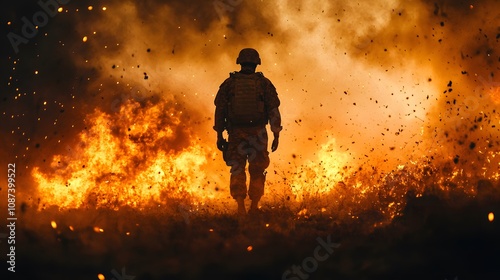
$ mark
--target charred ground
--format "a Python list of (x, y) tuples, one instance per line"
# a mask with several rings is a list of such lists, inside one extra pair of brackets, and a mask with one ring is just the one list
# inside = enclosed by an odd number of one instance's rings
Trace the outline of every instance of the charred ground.
[[(18, 276), (40, 279), (97, 279), (100, 273), (107, 279), (117, 278), (112, 271), (142, 279), (294, 279), (292, 275), (282, 278), (284, 272), (294, 265), (300, 266), (305, 259), (312, 256), (319, 237), (325, 239), (329, 236), (333, 242), (341, 244), (327, 260), (319, 263), (317, 269), (309, 274), (311, 279), (494, 279), (500, 275), (498, 260), (500, 226), (497, 220), (488, 221), (488, 213), (500, 213), (498, 182), (483, 180), (477, 183), (478, 196), (471, 198), (447, 193), (431, 190), (417, 198), (410, 191), (406, 199), (407, 204), (401, 216), (394, 218), (390, 224), (373, 228), (382, 218), (377, 212), (368, 210), (357, 213), (359, 219), (341, 219), (328, 211), (310, 215), (298, 215), (291, 205), (264, 205), (262, 216), (239, 219), (230, 213), (212, 213), (209, 205), (205, 210), (191, 211), (180, 200), (165, 207), (140, 211), (125, 207), (118, 210), (77, 209), (62, 212), (53, 207), (40, 211), (26, 207), (21, 217), (26, 219), (33, 215), (38, 217), (37, 225), (23, 226), (19, 232)], [(51, 217), (56, 217), (57, 227), (51, 226)], [(303, 202), (313, 208), (310, 202)]]

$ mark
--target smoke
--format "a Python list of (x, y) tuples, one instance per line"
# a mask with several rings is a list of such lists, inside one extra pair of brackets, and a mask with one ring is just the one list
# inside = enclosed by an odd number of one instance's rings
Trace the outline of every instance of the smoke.
[[(500, 6), (497, 1), (403, 1), (391, 11), (387, 27), (372, 32), (361, 39), (371, 41), (356, 53), (356, 57), (376, 67), (394, 68), (398, 71), (410, 65), (413, 69), (411, 75), (417, 77), (424, 71), (428, 72), (428, 83), (433, 85), (434, 91), (421, 93), (434, 102), (426, 113), (424, 129), (427, 149), (433, 149), (432, 156), (444, 156), (445, 161), (466, 166), (473, 174), (474, 166), (479, 167), (474, 171), (483, 173), (485, 168), (495, 173), (498, 160), (486, 155), (490, 151), (498, 150), (499, 138), (499, 104), (497, 94), (499, 83), (498, 74), (500, 67), (500, 54), (498, 50), (500, 35), (500, 16), (495, 12)], [(491, 165), (483, 163), (490, 160), (495, 161)]]
[[(308, 160), (314, 160), (323, 145), (335, 139), (336, 151), (347, 155), (344, 165), (355, 166), (363, 164), (389, 170), (424, 156), (467, 164), (487, 160), (487, 152), (498, 147), (498, 99), (493, 99), (498, 86), (500, 17), (496, 13), (500, 4), (495, 1), (342, 1), (282, 1), (266, 2), (244, 1), (147, 1), (71, 1), (29, 42), (20, 46), (20, 53), (7, 59), (12, 70), (2, 103), (3, 145), (10, 148), (2, 151), (2, 158), (18, 162), (28, 179), (32, 167), (47, 165), (53, 155), (70, 153), (78, 147), (78, 134), (86, 130), (86, 117), (97, 109), (114, 115), (127, 100), (142, 102), (164, 99), (184, 113), (183, 124), (194, 134), (190, 137), (208, 145), (214, 145), (213, 118), (213, 101), (219, 85), (231, 71), (238, 70), (234, 60), (242, 47), (254, 47), (260, 52), (263, 64), (257, 69), (273, 81), (282, 100), (283, 130), (280, 150), (272, 156), (273, 168), (293, 173), (293, 168)], [(15, 13), (10, 13), (11, 31), (21, 32), (21, 15), (31, 16), (35, 8), (17, 7)], [(221, 172), (228, 172), (219, 159), (217, 166)], [(271, 182), (278, 179), (271, 174), (267, 177)]]

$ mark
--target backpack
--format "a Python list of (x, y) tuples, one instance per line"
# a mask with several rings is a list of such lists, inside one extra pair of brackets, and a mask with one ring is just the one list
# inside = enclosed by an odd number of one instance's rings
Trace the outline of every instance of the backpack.
[(267, 122), (267, 114), (265, 109), (263, 84), (260, 80), (264, 77), (262, 73), (249, 74), (231, 73), (232, 83), (230, 89), (230, 93), (228, 105), (228, 120), (231, 125), (238, 126), (250, 126), (265, 125)]

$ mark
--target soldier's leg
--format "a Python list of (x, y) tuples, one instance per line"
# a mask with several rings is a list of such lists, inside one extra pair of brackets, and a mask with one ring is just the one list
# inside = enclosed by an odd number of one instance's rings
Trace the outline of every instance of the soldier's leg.
[(246, 177), (245, 168), (245, 161), (233, 161), (231, 167), (230, 174), (231, 172), (230, 181), (230, 193), (233, 198), (237, 199), (239, 198), (244, 199), (247, 195)]
[(238, 202), (238, 212), (241, 214), (247, 213), (244, 206), (244, 200), (247, 196), (246, 175), (245, 170), (247, 155), (241, 151), (241, 147), (246, 145), (245, 139), (241, 137), (241, 133), (235, 131), (229, 134), (229, 140), (228, 149), (226, 152), (226, 161), (227, 165), (231, 167), (230, 172), (231, 173), (230, 180), (230, 193), (233, 198)]
[(249, 167), (250, 179), (249, 189), (248, 193), (251, 200), (260, 200), (264, 193), (265, 177), (265, 171), (269, 164), (270, 163), (268, 153), (267, 151), (261, 153), (261, 156), (257, 157), (253, 162), (249, 163)]
[(264, 195), (265, 177), (265, 169), (270, 165), (269, 153), (267, 150), (267, 145), (268, 139), (266, 130), (265, 129), (258, 132), (257, 142), (253, 145), (255, 152), (254, 156), (249, 157), (249, 165), (250, 181), (248, 194), (252, 202), (251, 209), (257, 209), (260, 198)]

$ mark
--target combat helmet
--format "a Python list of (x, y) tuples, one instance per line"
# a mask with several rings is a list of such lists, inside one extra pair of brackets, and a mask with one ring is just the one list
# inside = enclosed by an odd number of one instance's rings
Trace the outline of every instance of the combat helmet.
[(236, 61), (237, 64), (250, 63), (254, 64), (259, 65), (261, 64), (261, 60), (259, 56), (259, 54), (255, 49), (251, 48), (243, 48), (239, 53), (238, 57)]

